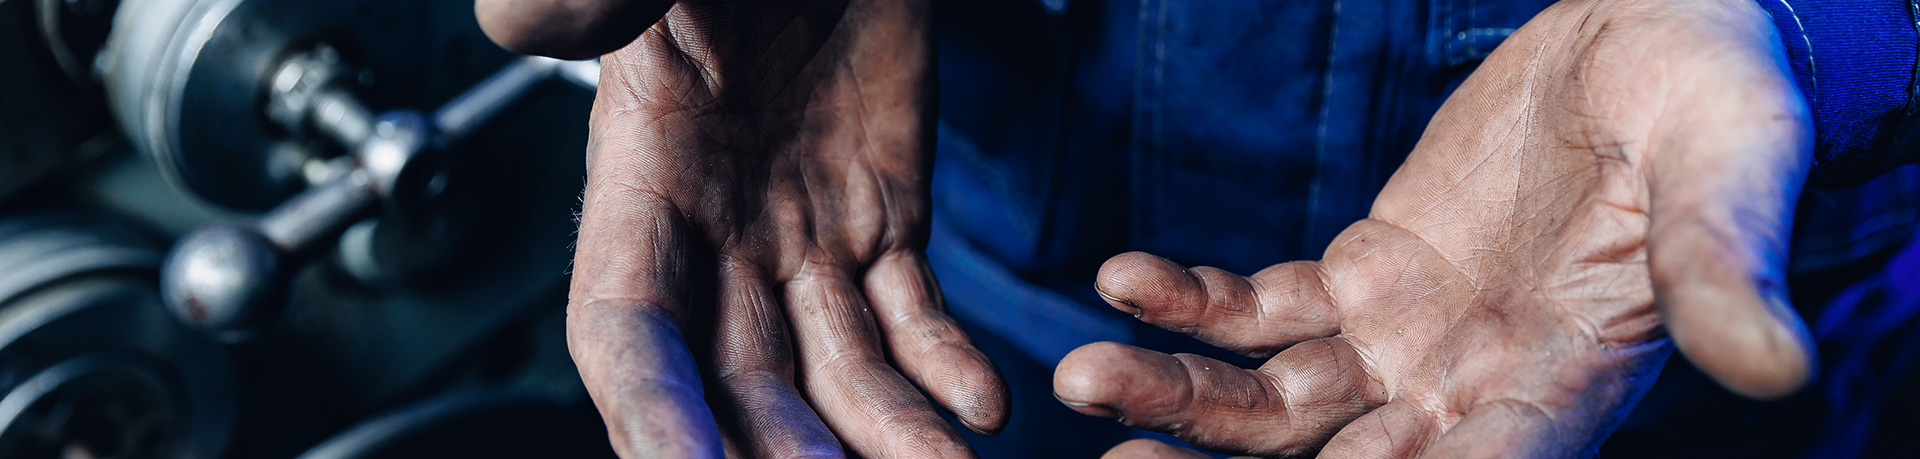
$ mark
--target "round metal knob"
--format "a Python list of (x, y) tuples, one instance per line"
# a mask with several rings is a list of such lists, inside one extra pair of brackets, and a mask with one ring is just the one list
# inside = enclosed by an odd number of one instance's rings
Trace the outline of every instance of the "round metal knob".
[(366, 172), (357, 168), (325, 184), (297, 195), (251, 226), (218, 225), (201, 228), (180, 239), (162, 266), (161, 291), (171, 312), (183, 322), (213, 332), (245, 332), (256, 328), (283, 308), (288, 283), (294, 269), (317, 248), (373, 208), (377, 198)]
[(163, 265), (161, 292), (172, 313), (184, 322), (206, 330), (223, 331), (251, 329), (285, 303), (282, 297), (286, 282), (281, 255), (271, 242), (254, 229), (222, 225), (202, 228), (182, 238)]
[[(431, 117), (410, 110), (391, 110), (367, 121), (369, 111), (349, 93), (320, 86), (311, 92), (289, 91), (301, 100), (290, 100), (272, 116), (293, 127), (311, 125), (351, 151), (351, 161), (308, 180), (323, 181), (275, 207), (256, 224), (249, 226), (218, 225), (197, 230), (178, 242), (162, 269), (162, 294), (172, 312), (180, 321), (236, 339), (259, 327), (284, 307), (291, 274), (314, 252), (340, 238), (342, 231), (376, 209), (383, 208), (389, 213), (410, 214), (434, 201), (447, 186), (445, 148), (461, 140), (541, 81), (561, 72), (563, 62), (529, 58), (515, 62), (436, 110)], [(295, 89), (308, 72), (300, 70), (304, 58), (298, 56), (280, 71)]]

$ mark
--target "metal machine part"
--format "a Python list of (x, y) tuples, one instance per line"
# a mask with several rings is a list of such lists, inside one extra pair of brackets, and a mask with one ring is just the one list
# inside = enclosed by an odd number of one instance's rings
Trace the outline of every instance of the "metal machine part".
[(285, 285), (301, 257), (326, 241), (338, 239), (339, 232), (381, 203), (391, 212), (404, 213), (424, 206), (444, 191), (448, 173), (444, 164), (445, 146), (458, 143), (560, 67), (578, 64), (533, 57), (519, 59), (433, 112), (430, 120), (410, 110), (392, 110), (367, 123), (367, 109), (329, 79), (343, 73), (329, 47), (321, 46), (315, 52), (299, 54), (278, 67), (267, 116), (294, 130), (309, 126), (350, 150), (352, 160), (332, 167), (330, 171), (312, 174), (320, 183), (275, 208), (253, 226), (216, 225), (189, 234), (177, 245), (162, 272), (162, 292), (169, 306), (182, 321), (224, 334), (252, 329), (284, 303)]
[[(73, 87), (77, 96), (45, 91), (27, 97), (0, 85), (0, 118), (0, 148), (1, 162), (22, 126), (67, 129), (79, 126), (14, 104), (85, 108), (122, 125), (118, 136), (31, 137), (50, 171), (22, 174), (26, 188), (0, 203), (0, 216), (49, 207), (89, 209), (162, 242), (208, 249), (182, 251), (178, 280), (210, 271), (217, 302), (239, 307), (202, 309), (221, 344), (179, 321), (157, 293), (152, 250), (142, 268), (103, 270), (140, 279), (141, 289), (118, 290), (101, 274), (68, 281), (86, 295), (136, 291), (146, 306), (137, 314), (88, 306), (49, 329), (111, 349), (73, 344), (56, 359), (15, 365), (0, 334), (0, 416), (21, 405), (28, 414), (0, 427), (0, 456), (82, 453), (110, 457), (292, 457), (330, 438), (346, 438), (421, 403), (476, 389), (540, 394), (575, 408), (586, 398), (565, 348), (563, 307), (575, 207), (584, 172), (580, 157), (597, 64), (521, 59), (491, 45), (474, 21), (472, 0), (121, 0), (104, 47), (88, 51), (84, 24), (100, 15), (59, 2), (61, 47), (47, 43), (40, 0), (0, 0), (0, 12), (19, 10), (21, 30), (0, 13), (0, 58), (18, 31), (35, 58), (21, 71), (0, 72), (0, 81), (23, 74)], [(491, 426), (545, 409), (516, 402), (502, 415), (409, 417), (421, 433), (474, 421)], [(218, 357), (178, 363), (172, 353), (153, 351), (151, 328), (217, 352)], [(380, 442), (380, 451), (397, 444), (459, 446), (458, 438), (435, 435)], [(58, 414), (85, 412), (116, 420), (110, 429), (68, 423)], [(38, 252), (0, 250), (0, 267), (41, 263)], [(497, 429), (498, 451), (547, 441)], [(195, 396), (208, 378), (229, 382), (225, 400)], [(226, 414), (201, 424), (202, 405), (222, 401)], [(0, 162), (0, 199), (15, 170)], [(92, 67), (77, 78), (66, 63), (84, 61)], [(173, 445), (225, 445), (180, 452)], [(4, 311), (26, 300), (0, 299)], [(14, 441), (14, 430), (40, 435)]]
[(93, 62), (109, 33), (113, 14), (118, 7), (119, 0), (35, 0), (39, 26), (43, 39), (58, 67), (76, 82), (94, 82)]
[(234, 413), (232, 376), (226, 353), (166, 318), (152, 282), (159, 256), (138, 235), (103, 218), (69, 213), (38, 213), (0, 219), (0, 391), (0, 457), (218, 457), (226, 446)]
[(112, 125), (103, 105), (98, 103), (90, 75), (75, 74), (65, 65), (69, 59), (91, 54), (87, 44), (98, 33), (103, 33), (105, 19), (88, 13), (95, 7), (110, 7), (110, 1), (71, 6), (43, 0), (0, 0), (0, 62), (6, 63), (0, 73), (0, 201), (56, 171), (102, 153), (113, 141)]
[[(113, 112), (135, 147), (156, 160), (176, 183), (218, 207), (263, 211), (307, 187), (301, 171), (310, 159), (335, 157), (338, 149), (285, 149), (279, 145), (300, 136), (269, 115), (284, 115), (282, 102), (307, 102), (297, 97), (275, 102), (268, 99), (310, 87), (317, 89), (311, 103), (323, 109), (328, 95), (351, 94), (370, 108), (431, 106), (448, 96), (440, 81), (463, 81), (473, 67), (496, 67), (510, 59), (504, 53), (469, 51), (467, 28), (450, 26), (445, 18), (471, 17), (471, 2), (441, 1), (395, 3), (378, 0), (126, 0), (115, 15), (114, 30), (97, 62)], [(278, 74), (289, 57), (315, 48), (320, 42), (334, 46), (333, 61)], [(321, 84), (302, 86), (302, 72), (320, 72)], [(475, 54), (447, 59), (422, 59), (465, 51)], [(262, 154), (269, 151), (310, 152), (312, 156)]]
[[(375, 105), (421, 106), (416, 100), (379, 100), (380, 89), (400, 83), (373, 80), (401, 66), (378, 60), (369, 43), (393, 44), (413, 37), (393, 32), (375, 38), (342, 30), (345, 11), (372, 8), (363, 2), (300, 2), (289, 0), (130, 0), (119, 10), (116, 28), (100, 61), (112, 107), (137, 147), (155, 159), (176, 183), (215, 205), (246, 209), (274, 208), (255, 224), (221, 224), (184, 237), (163, 273), (162, 292), (179, 317), (187, 322), (234, 338), (257, 326), (284, 302), (286, 281), (318, 248), (331, 246), (341, 232), (380, 206), (401, 221), (433, 219), (417, 217), (445, 209), (425, 209), (447, 187), (449, 166), (444, 153), (549, 76), (582, 74), (561, 68), (594, 64), (521, 57), (427, 116), (402, 108), (375, 115)], [(374, 246), (377, 224), (350, 233), (340, 258), (354, 275), (376, 283), (383, 274)], [(351, 64), (334, 41), (345, 43), (370, 58)]]
[[(401, 326), (431, 319), (455, 332), (405, 354), (377, 353), (373, 361), (449, 353), (532, 305), (556, 303), (534, 299), (561, 290), (571, 229), (567, 215), (581, 178), (579, 156), (548, 153), (582, 151), (582, 135), (529, 135), (582, 124), (591, 91), (547, 82), (593, 83), (598, 64), (515, 57), (489, 43), (473, 21), (471, 0), (430, 0), (421, 2), (281, 0), (123, 0), (106, 47), (97, 59), (112, 111), (125, 127), (132, 147), (153, 160), (159, 172), (194, 201), (213, 205), (212, 218), (192, 225), (211, 229), (183, 235), (162, 286), (181, 317), (224, 338), (259, 337), (258, 329), (329, 342), (348, 334), (376, 343), (381, 333), (424, 337), (373, 324)], [(153, 193), (125, 189), (109, 193), (82, 191), (139, 220), (180, 227), (174, 212), (127, 197)], [(373, 378), (397, 382), (419, 375), (408, 369)], [(496, 120), (525, 132), (478, 128)], [(291, 319), (271, 320), (286, 302)], [(514, 102), (527, 94), (538, 94), (530, 104)], [(441, 107), (425, 116), (409, 109)], [(442, 304), (465, 304), (464, 309), (443, 309)]]

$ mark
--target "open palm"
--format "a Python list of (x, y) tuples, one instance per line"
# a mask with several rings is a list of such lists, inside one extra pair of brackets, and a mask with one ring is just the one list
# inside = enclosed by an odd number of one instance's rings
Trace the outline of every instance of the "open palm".
[[(1812, 364), (1805, 332), (1784, 301), (1781, 267), (1792, 207), (1810, 160), (1811, 124), (1770, 21), (1750, 1), (1573, 1), (1554, 6), (1511, 36), (1441, 108), (1415, 150), (1378, 197), (1369, 218), (1353, 224), (1332, 243), (1322, 260), (1280, 264), (1246, 278), (1212, 268), (1188, 268), (1139, 252), (1115, 257), (1102, 268), (1097, 287), (1116, 306), (1152, 323), (1249, 355), (1274, 357), (1259, 369), (1246, 370), (1198, 356), (1165, 354), (1107, 342), (1083, 347), (1061, 362), (1054, 383), (1057, 397), (1084, 413), (1120, 418), (1129, 425), (1169, 432), (1202, 447), (1255, 455), (1512, 457), (1590, 454), (1645, 392), (1676, 342), (1695, 363), (1735, 391), (1758, 397), (1784, 396), (1804, 382)], [(1155, 454), (1167, 446), (1130, 442), (1114, 455)]]
[(569, 346), (589, 391), (607, 422), (616, 450), (626, 457), (843, 456), (843, 444), (859, 455), (881, 457), (968, 456), (968, 446), (935, 411), (935, 402), (974, 430), (996, 433), (1008, 419), (1007, 389), (993, 367), (948, 316), (923, 253), (927, 239), (933, 86), (926, 2), (897, 0), (501, 2), (479, 4), (483, 24), (509, 47), (571, 57), (597, 54), (596, 46), (621, 46), (602, 58), (603, 76), (592, 114), (586, 191), (568, 314)]

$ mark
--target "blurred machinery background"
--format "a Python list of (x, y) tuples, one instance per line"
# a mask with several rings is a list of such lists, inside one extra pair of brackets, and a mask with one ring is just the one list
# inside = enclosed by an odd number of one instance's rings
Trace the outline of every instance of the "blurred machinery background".
[(564, 348), (563, 308), (586, 125), (598, 64), (516, 57), (489, 43), (474, 22), (472, 0), (0, 0), (0, 457), (124, 458), (315, 457), (606, 457), (606, 437)]

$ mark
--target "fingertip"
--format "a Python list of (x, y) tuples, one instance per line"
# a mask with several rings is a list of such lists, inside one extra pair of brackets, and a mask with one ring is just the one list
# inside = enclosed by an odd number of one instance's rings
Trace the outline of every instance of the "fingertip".
[(997, 436), (1004, 430), (1010, 421), (1011, 415), (1010, 406), (985, 416), (961, 417), (962, 424), (971, 431), (977, 434), (985, 436)]
[(484, 33), (497, 44), (516, 53), (545, 56), (563, 59), (589, 59), (620, 49), (631, 42), (664, 15), (674, 2), (670, 0), (478, 0), (474, 5), (476, 18)]
[(961, 326), (943, 312), (938, 300), (939, 291), (930, 267), (924, 262), (924, 256), (916, 252), (894, 252), (877, 261), (865, 274), (867, 295), (889, 344), (888, 348), (898, 368), (965, 428), (981, 435), (997, 435), (1011, 418), (1011, 397), (1006, 381), (992, 361), (974, 345)]
[(948, 404), (947, 409), (954, 414), (964, 427), (977, 434), (994, 437), (1004, 430), (1011, 418), (1011, 399), (1010, 392), (1003, 377), (993, 365), (982, 356), (979, 357), (979, 368), (972, 372), (976, 379), (968, 388), (961, 389), (967, 393), (957, 398), (958, 402)]
[(1122, 418), (1122, 413), (1113, 407), (1103, 404), (1074, 401), (1063, 397), (1056, 392), (1053, 395), (1056, 400), (1062, 404), (1080, 413), (1092, 416), (1110, 419)]
[(1785, 360), (1759, 375), (1746, 375), (1716, 376), (1716, 380), (1732, 391), (1748, 398), (1763, 401), (1774, 401), (1784, 399), (1797, 393), (1811, 381), (1815, 364), (1808, 359), (1794, 359), (1790, 361)]
[[(1808, 384), (1816, 372), (1817, 360), (1810, 341), (1796, 337), (1791, 332), (1775, 331), (1768, 333), (1762, 344), (1745, 348), (1761, 348), (1760, 352), (1749, 352), (1749, 358), (1720, 359), (1709, 361), (1700, 358), (1695, 363), (1718, 382), (1729, 390), (1749, 398), (1766, 401), (1779, 400), (1793, 395)], [(1736, 343), (1728, 346), (1742, 346)]]
[[(1769, 400), (1790, 396), (1806, 385), (1816, 373), (1815, 344), (1803, 321), (1791, 306), (1783, 275), (1785, 246), (1779, 239), (1788, 230), (1782, 226), (1769, 226), (1767, 218), (1734, 219), (1726, 215), (1739, 213), (1739, 209), (1699, 210), (1684, 214), (1674, 214), (1693, 207), (1670, 207), (1664, 221), (1657, 215), (1648, 240), (1648, 260), (1657, 308), (1676, 347), (1692, 363), (1724, 387), (1749, 398)], [(1765, 215), (1765, 211), (1747, 210), (1743, 215)]]
[[(1747, 306), (1718, 310), (1712, 318), (1700, 313), (1704, 308), (1669, 308), (1669, 331), (1681, 352), (1693, 363), (1725, 388), (1746, 397), (1759, 400), (1778, 400), (1792, 395), (1808, 384), (1816, 373), (1817, 359), (1814, 343), (1805, 326), (1785, 300), (1773, 295), (1730, 295), (1750, 297), (1730, 299)], [(1694, 292), (1696, 295), (1682, 295), (1681, 301), (1705, 301), (1710, 292)]]
[(1170, 260), (1143, 252), (1136, 251), (1120, 254), (1103, 263), (1096, 276), (1095, 288), (1097, 293), (1113, 307), (1138, 317), (1145, 313), (1142, 304), (1150, 304), (1157, 309), (1165, 307), (1160, 303), (1182, 299), (1179, 295), (1201, 289), (1198, 280), (1186, 274), (1186, 268)]
[(1792, 395), (1809, 384), (1818, 372), (1819, 367), (1817, 346), (1806, 324), (1781, 294), (1767, 295), (1767, 310), (1773, 318), (1776, 327), (1770, 338), (1771, 348), (1781, 361), (1769, 373), (1775, 378), (1771, 381), (1735, 389), (1740, 393), (1749, 397), (1762, 400), (1776, 400)]
[(1069, 353), (1056, 368), (1054, 380), (1054, 397), (1062, 403), (1083, 414), (1106, 418), (1125, 419), (1125, 407), (1131, 405), (1158, 406), (1163, 400), (1176, 400), (1188, 393), (1187, 388), (1166, 387), (1165, 381), (1187, 382), (1186, 376), (1179, 363), (1173, 356), (1114, 342), (1098, 342), (1083, 346)]
[(1007, 426), (1011, 417), (1011, 396), (1004, 379), (993, 366), (982, 358), (978, 367), (965, 371), (969, 376), (961, 376), (951, 373), (941, 379), (951, 382), (937, 386), (922, 386), (942, 408), (953, 415), (960, 425), (977, 434), (996, 437)]
[(1108, 404), (1121, 381), (1115, 379), (1116, 375), (1106, 369), (1111, 361), (1131, 358), (1131, 346), (1113, 342), (1096, 342), (1076, 349), (1063, 358), (1056, 368), (1054, 377), (1053, 394), (1058, 401), (1081, 413), (1099, 417), (1112, 418), (1120, 417), (1120, 412)]
[(1150, 459), (1185, 458), (1199, 459), (1211, 457), (1200, 452), (1178, 447), (1155, 440), (1141, 438), (1127, 441), (1116, 446), (1103, 455), (1101, 459)]

